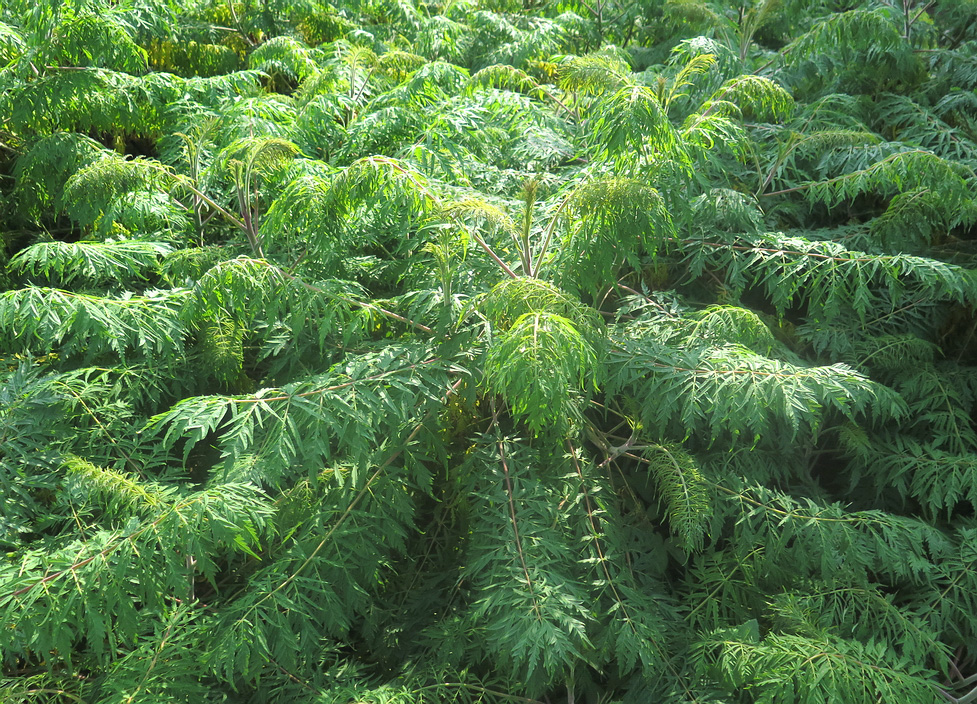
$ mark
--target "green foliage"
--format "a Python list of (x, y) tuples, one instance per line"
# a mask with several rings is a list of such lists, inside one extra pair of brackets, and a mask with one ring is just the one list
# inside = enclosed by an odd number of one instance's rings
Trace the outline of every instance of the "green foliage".
[(833, 699), (855, 702), (874, 702), (880, 696), (895, 700), (937, 703), (941, 698), (921, 668), (892, 666), (880, 647), (849, 643), (825, 634), (773, 634), (761, 640), (756, 634), (757, 626), (754, 622), (738, 629), (715, 634), (700, 645), (705, 654), (715, 648), (716, 654), (708, 653), (725, 688), (732, 692), (748, 687), (769, 702), (817, 702)]
[(588, 181), (575, 188), (568, 197), (566, 214), (571, 230), (561, 243), (560, 255), (565, 285), (594, 293), (614, 277), (616, 267), (626, 263), (633, 267), (638, 266), (642, 256), (654, 256), (663, 242), (674, 234), (674, 223), (658, 190), (632, 179), (616, 178)]
[(970, 199), (967, 179), (973, 179), (973, 172), (965, 166), (949, 162), (929, 152), (917, 150), (899, 152), (864, 169), (826, 181), (812, 184), (806, 192), (811, 200), (833, 206), (867, 192), (872, 192), (880, 197), (924, 191), (933, 193), (942, 204), (947, 224), (953, 226), (955, 218), (968, 215), (965, 206)]
[(367, 208), (370, 217), (382, 217), (385, 212), (409, 212), (417, 218), (432, 205), (434, 197), (425, 184), (426, 179), (410, 165), (394, 159), (378, 156), (364, 158), (329, 176), (311, 175), (293, 180), (270, 207), (262, 226), (262, 238), (271, 243), (279, 242), (288, 247), (298, 247), (306, 242), (317, 251), (317, 258), (328, 268), (336, 268), (350, 249), (362, 246), (345, 222)]
[(0, 700), (34, 704), (195, 702), (459, 704), (626, 702), (774, 704), (800, 702), (974, 702), (977, 632), (977, 277), (975, 3), (631, 2), (468, 0), (452, 3), (405, 0), (147, 3), (143, 0), (10, 0), (0, 4), (0, 547)]
[(71, 67), (100, 67), (137, 74), (146, 70), (146, 52), (134, 42), (126, 23), (113, 13), (98, 13), (85, 9), (76, 10), (69, 5), (62, 13), (49, 39), (50, 43), (42, 47), (42, 56), (56, 65)]
[(150, 356), (181, 355), (183, 347), (183, 326), (180, 320), (180, 308), (189, 292), (184, 290), (162, 291), (149, 291), (144, 295), (98, 296), (45, 287), (30, 286), (0, 294), (0, 322), (11, 335), (4, 340), (2, 347), (5, 351), (34, 354), (54, 352), (65, 355), (78, 355), (85, 359), (98, 359), (109, 351), (122, 359), (133, 351)]
[(64, 207), (79, 225), (91, 225), (107, 212), (115, 199), (138, 191), (158, 188), (158, 184), (168, 177), (168, 173), (153, 162), (141, 160), (128, 160), (108, 151), (99, 159), (79, 170), (65, 183), (63, 194)]
[(571, 395), (574, 390), (586, 391), (595, 387), (596, 353), (570, 321), (562, 316), (544, 311), (524, 313), (515, 320), (509, 330), (499, 333), (488, 353), (485, 364), (486, 385), (489, 392), (501, 394), (511, 407), (514, 416), (525, 417), (531, 431), (538, 432), (551, 426), (563, 427), (569, 414), (578, 415), (579, 409), (572, 409)]
[(111, 242), (42, 242), (22, 250), (7, 264), (10, 268), (33, 278), (42, 278), (48, 282), (68, 286), (80, 280), (96, 286), (112, 282), (123, 282), (133, 278), (146, 278), (146, 274), (158, 272), (161, 259), (174, 250), (165, 243), (131, 240)]
[(30, 532), (34, 516), (43, 513), (43, 494), (58, 485), (56, 444), (59, 433), (65, 428), (66, 414), (63, 405), (65, 394), (52, 376), (44, 375), (23, 362), (7, 373), (0, 395), (3, 409), (0, 413), (0, 431), (5, 442), (0, 456), (0, 487), (5, 505), (9, 507), (0, 521), (0, 538), (5, 546), (15, 547), (20, 542), (22, 535)]
[(231, 47), (219, 44), (204, 43), (192, 40), (180, 42), (165, 39), (154, 41), (148, 48), (148, 62), (153, 69), (167, 72), (186, 77), (199, 76), (207, 77), (231, 73), (241, 68), (240, 57)]
[(876, 92), (907, 84), (911, 85), (920, 79), (920, 61), (914, 54), (912, 44), (897, 30), (897, 24), (883, 8), (870, 9), (855, 9), (829, 15), (784, 48), (783, 55), (787, 75), (805, 94), (831, 92), (840, 89), (853, 94)]
[[(197, 571), (202, 579), (213, 580), (219, 555), (254, 554), (273, 508), (254, 486), (227, 484), (162, 500), (142, 490), (134, 492), (131, 480), (90, 464), (72, 462), (75, 476), (96, 477), (96, 482), (86, 481), (76, 509), (88, 514), (95, 506), (110, 519), (113, 510), (136, 501), (145, 517), (134, 520), (133, 511), (124, 511), (120, 525), (96, 530), (88, 540), (68, 542), (45, 549), (24, 551), (14, 564), (4, 566), (4, 581), (9, 590), (0, 604), (0, 623), (4, 624), (3, 648), (21, 652), (54, 652), (59, 660), (71, 661), (74, 642), (82, 632), (105, 634), (93, 642), (91, 655), (104, 662), (114, 658), (116, 648), (134, 643), (148, 615), (160, 611), (171, 598), (192, 594)], [(86, 583), (103, 585), (92, 593), (80, 592), (76, 585)]]
[(893, 310), (899, 303), (914, 298), (923, 301), (954, 301), (968, 304), (977, 299), (973, 270), (936, 260), (902, 254), (875, 255), (849, 250), (837, 242), (812, 240), (780, 233), (768, 233), (756, 236), (741, 235), (719, 244), (706, 239), (689, 241), (687, 260), (692, 276), (714, 266), (728, 267), (727, 284), (735, 293), (749, 287), (762, 286), (776, 309), (782, 314), (792, 305), (806, 304), (814, 315), (831, 317), (849, 312), (863, 319), (874, 307), (888, 306)]
[(669, 123), (663, 107), (657, 97), (650, 89), (640, 86), (627, 86), (606, 95), (596, 108), (598, 116), (590, 130), (591, 140), (598, 155), (604, 158), (615, 157), (619, 160), (650, 159), (653, 153), (670, 151), (677, 141), (673, 126)]
[(574, 578), (557, 507), (551, 506), (541, 474), (546, 470), (532, 466), (533, 453), (505, 438), (483, 438), (478, 454), (480, 472), (487, 463), (492, 472), (475, 486), (474, 505), (482, 517), (475, 519), (469, 547), (473, 585), (471, 618), (475, 627), (485, 631), (485, 649), (505, 669), (526, 683), (527, 693), (536, 694), (548, 682), (564, 680), (573, 664), (590, 646), (585, 629), (590, 618), (586, 587)]
[(89, 165), (104, 155), (101, 145), (87, 137), (71, 132), (57, 132), (39, 140), (27, 151), (18, 158), (14, 171), (15, 183), (13, 199), (22, 214), (35, 221), (39, 220), (42, 214), (50, 214), (51, 209), (60, 211), (63, 203), (63, 190), (68, 179), (75, 175), (79, 169)]
[(646, 454), (650, 471), (654, 474), (661, 499), (665, 506), (672, 532), (678, 535), (683, 546), (692, 553), (703, 549), (704, 535), (710, 514), (710, 502), (704, 479), (691, 456), (677, 447), (653, 445)]
[[(622, 337), (617, 350), (612, 353), (607, 384), (607, 395), (616, 396), (629, 389), (640, 389), (640, 400), (635, 400), (644, 424), (665, 436), (694, 437), (697, 441), (710, 444), (720, 438), (744, 436), (754, 442), (771, 435), (793, 439), (801, 431), (816, 432), (826, 411), (834, 411), (850, 418), (860, 412), (867, 411), (885, 418), (901, 416), (903, 409), (901, 398), (842, 364), (825, 367), (801, 367), (760, 355), (736, 343), (728, 343), (721, 346), (703, 346), (700, 340), (691, 340), (684, 346), (677, 346), (659, 338), (653, 328), (638, 339)], [(696, 394), (683, 393), (688, 388), (696, 389)]]
[(267, 481), (276, 481), (280, 474), (305, 468), (312, 471), (341, 450), (343, 455), (364, 468), (382, 441), (400, 427), (406, 415), (428, 397), (435, 397), (444, 384), (444, 365), (437, 359), (423, 356), (425, 350), (392, 348), (376, 355), (366, 355), (323, 374), (279, 388), (262, 389), (250, 396), (203, 396), (185, 398), (170, 409), (150, 419), (144, 431), (160, 435), (164, 447), (183, 444), (185, 458), (196, 444), (217, 429), (222, 429), (223, 475), (251, 479), (254, 472)]
[(278, 75), (285, 79), (298, 83), (311, 74), (316, 71), (316, 65), (310, 54), (311, 50), (300, 42), (287, 36), (279, 36), (270, 39), (262, 44), (249, 54), (249, 64), (251, 68), (259, 70), (266, 74), (273, 75)]
[(741, 110), (743, 114), (753, 120), (775, 122), (788, 119), (794, 110), (794, 101), (791, 95), (781, 86), (769, 79), (753, 75), (744, 75), (731, 79), (723, 84), (714, 95), (710, 102), (714, 102), (719, 100), (732, 102)]

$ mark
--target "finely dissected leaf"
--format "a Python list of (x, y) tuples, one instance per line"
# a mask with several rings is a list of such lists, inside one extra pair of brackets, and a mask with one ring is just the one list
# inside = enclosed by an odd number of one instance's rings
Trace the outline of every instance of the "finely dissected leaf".
[(43, 374), (40, 370), (22, 362), (5, 374), (0, 389), (0, 435), (3, 439), (3, 448), (0, 452), (0, 490), (5, 509), (0, 525), (0, 539), (7, 545), (16, 545), (20, 535), (29, 531), (32, 521), (43, 512), (42, 494), (57, 485), (59, 478), (55, 470), (59, 459), (58, 438), (67, 424), (66, 389), (59, 387), (56, 376)]
[(973, 171), (923, 150), (899, 152), (862, 170), (823, 182), (810, 184), (807, 193), (809, 199), (834, 205), (870, 190), (882, 196), (895, 195), (923, 189), (937, 193), (948, 215), (960, 209), (970, 198), (966, 179), (973, 177)]
[(613, 396), (638, 387), (642, 391), (637, 404), (646, 425), (659, 431), (683, 434), (708, 442), (727, 436), (760, 439), (771, 431), (782, 437), (793, 437), (796, 433), (817, 428), (826, 412), (838, 412), (850, 418), (861, 413), (876, 414), (885, 419), (904, 415), (905, 407), (898, 395), (842, 364), (820, 367), (800, 367), (763, 356), (738, 344), (710, 347), (674, 348), (648, 337), (641, 339), (620, 339), (610, 354), (606, 391)]
[(661, 499), (665, 505), (672, 531), (680, 537), (683, 547), (690, 551), (702, 550), (706, 525), (711, 513), (708, 495), (703, 477), (696, 467), (693, 458), (679, 448), (653, 445), (646, 453), (650, 471), (654, 474)]
[(127, 160), (112, 154), (107, 154), (77, 172), (65, 183), (63, 195), (63, 206), (73, 219), (80, 224), (86, 225), (94, 223), (98, 217), (106, 212), (115, 199), (136, 191), (162, 188), (170, 179), (170, 174), (158, 164), (147, 160)]
[[(123, 530), (99, 530), (87, 540), (68, 542), (51, 550), (29, 550), (16, 555), (17, 564), (3, 567), (4, 594), (0, 597), (0, 623), (4, 623), (2, 645), (6, 651), (22, 653), (57, 650), (59, 659), (70, 660), (73, 641), (81, 629), (103, 633), (108, 640), (93, 644), (95, 654), (106, 661), (114, 655), (114, 646), (134, 642), (147, 613), (140, 614), (136, 604), (151, 613), (172, 597), (181, 598), (192, 592), (195, 569), (205, 578), (213, 579), (215, 561), (224, 552), (253, 552), (274, 508), (260, 492), (250, 485), (227, 485), (171, 498), (155, 507), (143, 521), (129, 521)], [(78, 592), (78, 583), (101, 584), (87, 600)], [(103, 486), (113, 495), (126, 485), (115, 480)], [(90, 467), (85, 471), (98, 472), (98, 468)]]
[(591, 140), (596, 153), (603, 156), (620, 160), (632, 160), (643, 156), (647, 158), (656, 153), (668, 154), (676, 146), (677, 138), (660, 102), (650, 89), (640, 86), (625, 86), (605, 98), (599, 105), (599, 111), (594, 123)]
[(568, 92), (598, 95), (616, 90), (629, 83), (630, 66), (620, 56), (605, 52), (600, 52), (578, 57), (570, 57), (559, 65), (559, 87)]
[(133, 41), (131, 30), (117, 14), (110, 12), (104, 13), (94, 12), (87, 8), (83, 9), (65, 8), (53, 30), (50, 44), (46, 47), (50, 52), (49, 59), (64, 66), (100, 66), (135, 73), (141, 73), (146, 68), (146, 52)]
[(526, 312), (517, 318), (509, 329), (499, 334), (487, 355), (485, 373), (486, 388), (491, 393), (501, 394), (517, 417), (523, 417), (533, 433), (561, 427), (580, 412), (575, 392), (587, 393), (597, 387), (597, 352), (571, 320), (552, 312)]
[(693, 272), (703, 271), (707, 262), (728, 267), (728, 284), (736, 290), (742, 290), (748, 286), (762, 285), (777, 308), (782, 311), (801, 301), (827, 316), (833, 316), (850, 310), (862, 319), (871, 308), (894, 307), (900, 302), (915, 299), (922, 300), (967, 302), (977, 300), (974, 271), (937, 260), (902, 254), (878, 255), (849, 250), (836, 242), (812, 240), (777, 233), (769, 233), (757, 236), (740, 235), (721, 244), (710, 238), (688, 241), (687, 258)]
[(327, 179), (313, 176), (294, 180), (270, 207), (262, 226), (262, 237), (270, 244), (286, 237), (308, 243), (314, 250), (315, 256), (328, 263), (334, 263), (339, 255), (345, 255), (348, 247), (355, 246), (355, 239), (343, 229), (343, 221), (353, 211), (362, 207), (383, 209), (389, 207), (400, 212), (406, 207), (418, 217), (435, 202), (436, 198), (426, 185), (426, 179), (411, 166), (386, 157), (365, 157)]
[[(911, 44), (888, 15), (879, 9), (858, 9), (828, 15), (783, 49), (783, 53), (791, 78), (808, 82), (814, 86), (838, 86), (850, 93), (869, 92), (890, 82), (915, 78), (920, 67), (919, 60), (913, 53)], [(835, 51), (824, 51), (827, 46), (834, 47)], [(847, 85), (843, 82), (847, 79), (851, 82)]]
[(97, 142), (80, 134), (69, 132), (56, 132), (39, 140), (24, 154), (18, 159), (15, 171), (16, 182), (14, 200), (27, 217), (37, 220), (44, 210), (53, 206), (60, 207), (66, 182), (81, 168), (90, 164), (103, 156), (103, 149)]
[(556, 680), (587, 646), (586, 623), (589, 619), (584, 586), (566, 572), (571, 563), (566, 559), (567, 547), (557, 529), (558, 516), (546, 498), (548, 493), (537, 470), (530, 465), (531, 455), (525, 447), (501, 438), (494, 443), (486, 438), (478, 456), (495, 460), (491, 473), (475, 486), (475, 498), (479, 510), (473, 529), (470, 560), (475, 589), (471, 620), (486, 631), (486, 648), (508, 670), (518, 673), (532, 690), (539, 690), (544, 682)]
[(64, 243), (60, 242), (38, 243), (19, 252), (8, 265), (34, 277), (40, 277), (67, 286), (79, 279), (92, 284), (98, 284), (144, 277), (143, 272), (152, 273), (158, 271), (161, 259), (172, 252), (173, 248), (166, 243), (132, 240), (133, 241)]
[(568, 286), (594, 292), (614, 276), (616, 267), (626, 263), (632, 267), (637, 266), (642, 256), (654, 256), (663, 243), (674, 235), (674, 224), (659, 191), (635, 180), (619, 178), (589, 181), (576, 188), (568, 197), (566, 213), (572, 228), (562, 243), (563, 270)]
[[(303, 468), (308, 472), (337, 455), (350, 458), (363, 468), (385, 441), (408, 421), (416, 407), (435, 397), (446, 387), (446, 372), (450, 367), (421, 347), (389, 348), (379, 354), (355, 356), (326, 373), (299, 380), (280, 388), (265, 388), (249, 396), (204, 396), (187, 398), (150, 420), (144, 431), (158, 435), (168, 448), (183, 442), (185, 458), (196, 444), (215, 431), (220, 431), (224, 473), (230, 477), (243, 468), (246, 477), (277, 483), (282, 475)], [(247, 457), (250, 465), (242, 468), (239, 462)]]
[(290, 37), (280, 36), (267, 41), (249, 55), (248, 60), (251, 67), (267, 74), (278, 73), (294, 81), (300, 81), (316, 71), (316, 65), (310, 54), (310, 48)]
[(728, 81), (721, 86), (710, 101), (728, 101), (737, 106), (743, 114), (756, 120), (772, 122), (785, 120), (791, 117), (794, 107), (794, 99), (784, 88), (773, 81), (760, 76), (750, 75), (743, 75)]
[(578, 300), (551, 284), (536, 278), (521, 277), (512, 279), (506, 279), (494, 286), (484, 299), (483, 308), (493, 325), (502, 330), (512, 329), (515, 321), (527, 313), (548, 312), (559, 315), (571, 321), (585, 337), (594, 342), (602, 333), (600, 321), (591, 308), (581, 304)]
[(186, 333), (180, 317), (180, 309), (190, 293), (185, 290), (147, 292), (144, 296), (125, 295), (114, 297), (93, 296), (45, 287), (29, 287), (0, 294), (0, 327), (7, 337), (2, 346), (8, 350), (46, 352), (57, 349), (60, 354), (92, 357), (109, 352), (123, 359), (134, 350), (146, 356), (181, 355), (183, 348), (183, 338)]
[(977, 277), (977, 32), (977, 6), (969, 0), (841, 3), (588, 0), (561, 2), (371, 0), (147, 3), (141, 0), (0, 1), (0, 638), (2, 702), (409, 704), (935, 702), (977, 701)]
[(929, 673), (921, 668), (904, 671), (902, 667), (890, 665), (876, 646), (857, 644), (830, 637), (808, 637), (790, 634), (768, 636), (759, 642), (743, 640), (732, 633), (715, 633), (699, 644), (700, 651), (709, 658), (729, 689), (748, 687), (757, 690), (770, 702), (815, 702), (833, 699), (855, 702), (873, 702), (880, 695), (894, 699), (917, 702), (938, 702), (941, 698), (928, 679)]

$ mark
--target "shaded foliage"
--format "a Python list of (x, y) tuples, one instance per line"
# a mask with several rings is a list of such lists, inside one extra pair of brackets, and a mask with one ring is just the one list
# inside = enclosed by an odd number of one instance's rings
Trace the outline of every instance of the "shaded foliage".
[(977, 378), (976, 165), (977, 7), (974, 3), (561, 0), (557, 3), (270, 0), (261, 3), (9, 0), (0, 5), (0, 538), (0, 699), (6, 702), (320, 702), (865, 702), (974, 702), (977, 661)]

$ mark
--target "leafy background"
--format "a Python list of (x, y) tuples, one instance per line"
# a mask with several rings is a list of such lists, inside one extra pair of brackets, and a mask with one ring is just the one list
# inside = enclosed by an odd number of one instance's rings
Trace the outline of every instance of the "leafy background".
[(594, 702), (971, 702), (977, 699), (977, 504), (975, 198), (977, 155), (977, 2), (621, 0), (403, 0), (190, 2), (7, 0), (0, 8), (0, 523), (0, 697), (6, 702)]

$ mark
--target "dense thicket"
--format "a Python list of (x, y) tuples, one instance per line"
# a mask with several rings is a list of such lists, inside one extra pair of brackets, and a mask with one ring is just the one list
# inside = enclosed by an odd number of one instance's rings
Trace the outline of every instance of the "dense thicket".
[(5, 702), (550, 702), (914, 703), (977, 700), (977, 317), (977, 203), (977, 2), (609, 0), (300, 0), (153, 2), (142, 0), (6, 0), (0, 4), (0, 369), (0, 698)]

